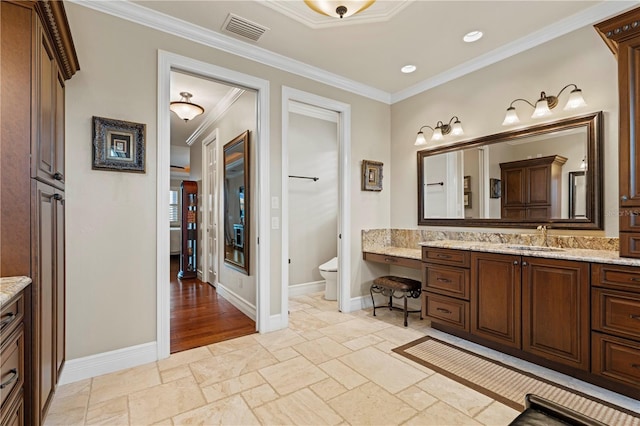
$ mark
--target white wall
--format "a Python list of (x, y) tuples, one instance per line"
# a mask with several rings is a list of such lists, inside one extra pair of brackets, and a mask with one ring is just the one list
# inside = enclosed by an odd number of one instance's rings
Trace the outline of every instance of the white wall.
[[(139, 25), (71, 3), (64, 3), (82, 69), (66, 84), (66, 96), (67, 286), (67, 359), (72, 359), (155, 341), (156, 337), (156, 239), (157, 50), (162, 49), (265, 79), (270, 82), (269, 116), (270, 160), (269, 196), (281, 196), (281, 89), (284, 85), (350, 104), (352, 112), (351, 180), (352, 184), (351, 251), (345, 260), (352, 262), (352, 296), (365, 294), (374, 272), (362, 262), (360, 234), (362, 228), (383, 228), (389, 226), (390, 174), (385, 174), (385, 188), (382, 193), (360, 192), (360, 163), (363, 158), (390, 163), (390, 106), (381, 103)], [(93, 115), (113, 118), (146, 124), (146, 174), (96, 171), (91, 170), (91, 119)], [(270, 230), (270, 276), (263, 281), (270, 286), (269, 316), (281, 314), (281, 230)], [(240, 131), (220, 136), (220, 141), (228, 141)], [(277, 209), (272, 211), (273, 216), (280, 215)]]
[(293, 113), (289, 113), (289, 175), (319, 177), (317, 181), (303, 179), (289, 178), (289, 256), (291, 260), (289, 271), (289, 285), (300, 284), (323, 280), (317, 267), (337, 255), (338, 187), (338, 156), (337, 123)]
[[(582, 90), (588, 107), (577, 112), (565, 112), (560, 105), (553, 110), (553, 116), (546, 120), (534, 120), (529, 118), (531, 111), (522, 103), (516, 104), (523, 126), (601, 110), (604, 114), (604, 212), (617, 212), (618, 206), (618, 126), (617, 65), (614, 57), (592, 27), (586, 27), (475, 72), (392, 105), (391, 110), (392, 133), (391, 226), (397, 228), (417, 228), (417, 187), (416, 148), (413, 144), (418, 129), (425, 124), (433, 126), (438, 120), (447, 122), (452, 115), (459, 116), (465, 131), (464, 139), (470, 139), (508, 130), (501, 125), (510, 102), (516, 98), (537, 99), (541, 91), (555, 94), (568, 83), (576, 83)], [(550, 231), (554, 233), (618, 236), (618, 214), (604, 214), (605, 231)], [(563, 93), (559, 103), (566, 102), (567, 93)], [(506, 231), (502, 227), (498, 232), (524, 232), (520, 230)], [(475, 228), (458, 228), (467, 231)], [(446, 137), (448, 141), (456, 140)]]

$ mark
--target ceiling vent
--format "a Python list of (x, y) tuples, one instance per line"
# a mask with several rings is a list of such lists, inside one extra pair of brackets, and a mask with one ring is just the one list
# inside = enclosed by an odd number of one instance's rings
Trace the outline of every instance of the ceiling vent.
[(229, 32), (254, 41), (258, 41), (260, 38), (269, 28), (265, 27), (241, 17), (230, 13), (222, 26), (223, 31)]

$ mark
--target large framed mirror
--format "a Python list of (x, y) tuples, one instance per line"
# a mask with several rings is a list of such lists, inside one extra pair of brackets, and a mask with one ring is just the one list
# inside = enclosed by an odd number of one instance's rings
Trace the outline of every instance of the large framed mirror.
[(249, 146), (249, 131), (246, 131), (223, 146), (224, 174), (223, 200), (224, 210), (224, 263), (250, 276), (250, 243), (250, 187)]
[(603, 229), (602, 170), (603, 112), (590, 114), (482, 137), (450, 145), (421, 150), (417, 153), (418, 171), (418, 225), (428, 226), (499, 227), (528, 228), (542, 225), (564, 229)]

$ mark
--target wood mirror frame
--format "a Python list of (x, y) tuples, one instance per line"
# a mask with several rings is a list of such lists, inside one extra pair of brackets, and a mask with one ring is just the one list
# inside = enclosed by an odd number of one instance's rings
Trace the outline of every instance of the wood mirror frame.
[[(545, 225), (555, 229), (603, 230), (603, 167), (602, 163), (603, 147), (603, 112), (598, 112), (556, 121), (481, 137), (446, 146), (442, 146), (417, 152), (418, 180), (418, 226), (484, 227), (527, 228), (534, 228), (540, 225)], [(582, 127), (586, 128), (586, 144), (587, 162), (586, 185), (586, 217), (570, 219), (550, 218), (544, 219), (462, 218), (425, 218), (425, 207), (424, 201), (426, 184), (423, 165), (426, 157), (504, 142), (510, 142), (527, 137), (547, 134)]]
[(246, 275), (250, 275), (250, 226), (251, 222), (250, 215), (250, 200), (249, 131), (247, 130), (223, 146), (223, 157), (224, 169), (223, 184), (224, 228), (224, 263)]

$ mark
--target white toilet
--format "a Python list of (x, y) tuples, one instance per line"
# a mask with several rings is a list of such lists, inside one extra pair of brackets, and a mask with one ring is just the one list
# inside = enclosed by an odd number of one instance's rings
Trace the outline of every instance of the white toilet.
[(318, 267), (321, 275), (326, 281), (325, 294), (325, 300), (337, 300), (337, 281), (338, 259), (339, 258), (335, 257)]

